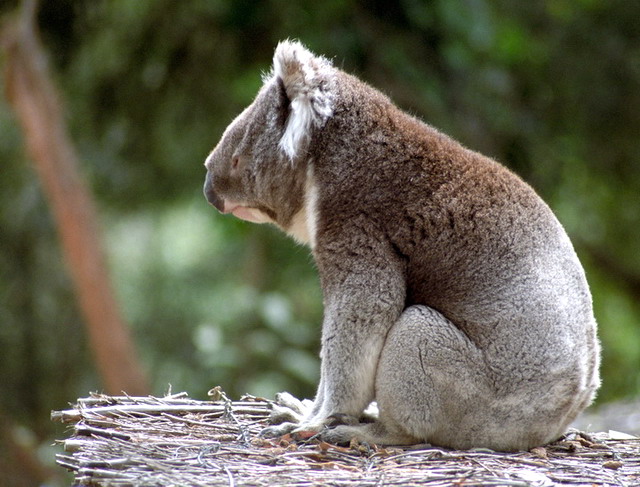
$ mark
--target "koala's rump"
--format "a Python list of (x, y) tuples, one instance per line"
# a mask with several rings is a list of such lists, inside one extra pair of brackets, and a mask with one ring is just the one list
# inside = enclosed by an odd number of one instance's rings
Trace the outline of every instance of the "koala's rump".
[(593, 321), (590, 296), (584, 273), (566, 233), (549, 208), (529, 186), (505, 168), (479, 155), (474, 155), (474, 159), (446, 184), (433, 191), (410, 191), (408, 200), (388, 222), (394, 228), (389, 232), (396, 248), (406, 260), (407, 305), (422, 304), (432, 307), (460, 326), (471, 338), (481, 344), (514, 333), (529, 333), (531, 341), (544, 340), (551, 333), (560, 336), (582, 333)]

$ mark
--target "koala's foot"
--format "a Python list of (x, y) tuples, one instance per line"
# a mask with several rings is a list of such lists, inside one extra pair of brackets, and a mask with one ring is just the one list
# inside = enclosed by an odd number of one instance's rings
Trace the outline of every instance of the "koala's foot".
[(359, 418), (354, 416), (340, 413), (336, 413), (326, 417), (313, 417), (307, 420), (304, 420), (298, 424), (294, 424), (295, 429), (288, 431), (295, 440), (300, 441), (306, 440), (312, 438), (316, 438), (323, 439), (324, 432), (331, 431), (333, 428), (345, 425), (360, 425)]
[(304, 418), (310, 415), (313, 405), (312, 401), (305, 399), (301, 401), (292, 395), (286, 392), (276, 394), (274, 403), (271, 403), (271, 412), (267, 421), (273, 425), (263, 429), (260, 434), (264, 437), (269, 438), (279, 437), (292, 432), (297, 429), (304, 420)]
[(324, 417), (313, 416), (313, 402), (308, 400), (301, 400), (286, 392), (276, 394), (275, 400), (271, 405), (271, 413), (268, 420), (272, 425), (263, 429), (260, 434), (264, 437), (272, 438), (290, 434), (296, 439), (302, 440), (307, 439), (332, 427), (343, 425), (358, 425), (362, 421), (374, 421), (377, 414), (375, 404), (366, 411), (361, 418), (349, 415), (338, 413)]
[(323, 440), (335, 444), (348, 444), (353, 439), (365, 442), (372, 442), (373, 434), (364, 434), (365, 430), (361, 428), (367, 426), (373, 428), (378, 418), (378, 405), (374, 402), (358, 417), (341, 413), (337, 413), (324, 417), (314, 417), (312, 413), (313, 402), (309, 400), (299, 400), (287, 392), (276, 394), (275, 400), (271, 405), (272, 410), (268, 420), (273, 425), (263, 429), (260, 434), (264, 437), (269, 438), (279, 437), (290, 433), (296, 440), (304, 440), (316, 435)]
[(360, 443), (366, 443), (372, 445), (412, 445), (420, 442), (419, 440), (403, 432), (394, 432), (387, 430), (381, 422), (374, 422), (372, 423), (362, 423), (355, 425), (340, 425), (333, 428), (323, 430), (319, 436), (323, 441), (338, 445), (348, 445), (354, 440)]
[(274, 424), (280, 424), (285, 422), (296, 423), (302, 422), (304, 418), (309, 416), (313, 406), (313, 402), (306, 399), (301, 401), (292, 395), (286, 392), (276, 394), (274, 403), (271, 403), (271, 413), (268, 419), (269, 423)]
[(293, 432), (298, 426), (298, 424), (289, 422), (285, 422), (280, 424), (266, 427), (261, 430), (260, 436), (264, 438), (277, 438), (282, 436)]

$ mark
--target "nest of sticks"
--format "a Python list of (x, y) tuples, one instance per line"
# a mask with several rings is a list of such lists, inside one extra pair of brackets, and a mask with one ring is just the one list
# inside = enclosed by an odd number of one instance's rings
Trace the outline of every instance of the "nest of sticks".
[(321, 485), (344, 486), (402, 486), (415, 485), (438, 486), (523, 486), (582, 485), (625, 486), (640, 485), (640, 438), (615, 432), (590, 434), (571, 432), (558, 442), (524, 453), (498, 453), (487, 450), (456, 451), (424, 445), (409, 447), (382, 447), (354, 443), (347, 447), (334, 446), (312, 438), (302, 443), (296, 443), (288, 436), (271, 441), (258, 436), (270, 413), (270, 401), (250, 396), (232, 402), (216, 387), (212, 401), (191, 400), (186, 393), (157, 397), (110, 396), (97, 394), (81, 399), (69, 410), (52, 412), (52, 419), (73, 425), (68, 439), (60, 441), (66, 453), (57, 454), (57, 464), (73, 472), (76, 485), (117, 486), (132, 485), (231, 486), (240, 485), (263, 486), (302, 486)]

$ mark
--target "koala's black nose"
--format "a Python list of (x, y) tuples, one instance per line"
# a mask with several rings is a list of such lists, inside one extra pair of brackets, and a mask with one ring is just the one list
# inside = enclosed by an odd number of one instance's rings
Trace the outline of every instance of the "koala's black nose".
[(203, 188), (204, 195), (208, 202), (217, 209), (221, 212), (223, 212), (223, 200), (217, 196), (214, 191), (211, 177), (208, 174), (205, 179), (204, 190)]

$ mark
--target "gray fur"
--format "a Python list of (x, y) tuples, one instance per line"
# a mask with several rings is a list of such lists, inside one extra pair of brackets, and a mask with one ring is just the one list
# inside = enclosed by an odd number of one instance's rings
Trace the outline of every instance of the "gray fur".
[[(430, 443), (453, 448), (486, 447), (501, 451), (528, 449), (557, 439), (577, 414), (591, 402), (599, 385), (599, 346), (589, 290), (582, 267), (565, 232), (549, 208), (526, 183), (495, 161), (469, 150), (447, 136), (396, 108), (387, 97), (296, 43), (286, 41), (277, 46), (273, 70), (252, 104), (232, 123), (206, 161), (205, 195), (216, 208), (256, 222), (270, 221), (312, 248), (324, 296), (320, 383), (313, 407), (303, 415), (296, 431), (320, 431), (328, 441), (343, 442), (352, 438), (382, 444)], [(327, 429), (338, 418), (357, 418), (374, 399), (381, 410), (377, 421), (367, 424), (343, 424)], [(287, 424), (271, 432), (291, 431)]]

